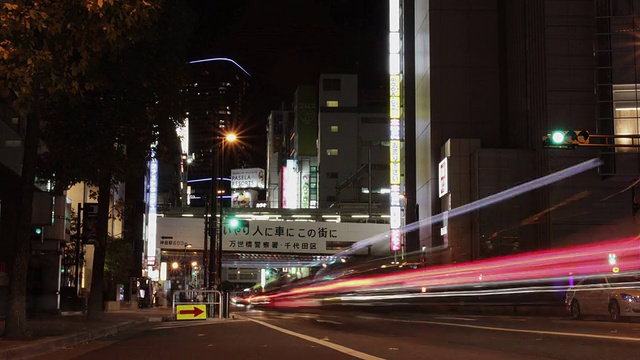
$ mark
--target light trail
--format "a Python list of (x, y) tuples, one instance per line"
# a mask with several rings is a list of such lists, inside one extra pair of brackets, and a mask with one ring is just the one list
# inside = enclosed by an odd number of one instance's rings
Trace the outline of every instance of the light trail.
[(329, 281), (292, 288), (273, 294), (260, 295), (252, 297), (251, 303), (269, 303), (274, 306), (301, 304), (310, 298), (322, 295), (332, 295), (356, 292), (402, 292), (450, 286), (510, 286), (515, 281), (524, 282), (584, 276), (598, 274), (611, 274), (613, 265), (608, 262), (609, 254), (615, 253), (617, 258), (616, 268), (622, 268), (627, 272), (640, 270), (640, 250), (639, 246), (640, 242), (636, 237), (618, 240), (570, 247), (558, 249), (539, 251), (454, 265), (448, 265), (395, 272), (396, 273), (351, 278)]
[[(210, 177), (206, 178), (204, 178), (188, 180), (187, 182), (189, 183), (202, 182), (210, 182), (212, 178)], [(231, 179), (230, 178), (226, 178), (222, 177), (224, 178), (215, 178), (218, 180), (231, 181)]]
[(225, 61), (230, 62), (234, 64), (245, 73), (250, 77), (252, 76), (241, 66), (235, 61), (233, 59), (220, 57), (218, 58), (210, 58), (198, 60), (196, 60), (188, 62), (190, 64), (218, 61)]
[[(607, 242), (577, 246), (568, 248), (539, 251), (460, 264), (433, 267), (381, 275), (365, 276), (327, 281), (290, 288), (274, 294), (266, 294), (251, 297), (251, 303), (267, 303), (273, 306), (293, 307), (297, 304), (317, 303), (309, 298), (314, 296), (359, 291), (398, 291), (451, 285), (464, 286), (476, 284), (504, 284), (515, 281), (535, 280), (610, 272), (612, 267), (606, 262), (606, 255), (612, 252), (617, 253), (620, 261), (632, 255), (635, 261), (629, 263), (638, 268), (638, 241), (631, 238)], [(447, 216), (455, 217), (496, 203), (592, 169), (602, 164), (601, 159), (592, 159), (571, 167), (517, 186), (449, 211)], [(335, 255), (337, 258), (389, 237), (386, 233), (371, 237), (357, 243), (349, 249)], [(425, 224), (442, 221), (445, 214), (439, 214), (404, 227), (404, 231), (412, 231)]]
[[(522, 194), (573, 176), (597, 167), (603, 164), (602, 160), (595, 158), (573, 166), (525, 183), (473, 202), (453, 209), (445, 213), (441, 213), (405, 226), (401, 229), (404, 233), (413, 231), (430, 224), (441, 222), (446, 214), (451, 218), (509, 199)], [(358, 242), (348, 249), (338, 253), (334, 256), (344, 256), (354, 251), (365, 248), (380, 241), (388, 239), (388, 233), (382, 233)]]

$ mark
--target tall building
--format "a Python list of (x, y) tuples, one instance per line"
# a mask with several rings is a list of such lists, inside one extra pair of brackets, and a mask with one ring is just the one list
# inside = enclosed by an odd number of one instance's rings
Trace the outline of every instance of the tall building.
[[(318, 116), (318, 182), (319, 204), (321, 208), (348, 208), (360, 210), (364, 215), (379, 215), (388, 214), (388, 166), (387, 161), (389, 149), (386, 104), (380, 104), (375, 96), (370, 96), (371, 92), (362, 90), (358, 87), (358, 77), (354, 74), (321, 74), (318, 92), (319, 111)], [(361, 102), (360, 97), (370, 101)]]
[(289, 154), (288, 147), (285, 143), (288, 139), (289, 130), (293, 124), (293, 111), (289, 110), (272, 110), (268, 118), (267, 133), (267, 190), (266, 194), (267, 206), (270, 208), (281, 208), (282, 194), (282, 169)]
[[(211, 183), (202, 179), (211, 178), (214, 166), (213, 156), (219, 156), (220, 137), (227, 132), (232, 132), (242, 127), (242, 123), (246, 121), (247, 111), (246, 103), (250, 84), (250, 74), (233, 60), (224, 58), (216, 58), (191, 62), (192, 78), (188, 86), (184, 91), (184, 100), (187, 111), (186, 117), (188, 122), (188, 148), (184, 154), (187, 183), (182, 188), (190, 187), (187, 204), (193, 206), (204, 206), (204, 198), (211, 193)], [(228, 169), (242, 166), (244, 161), (241, 154), (237, 156), (226, 156), (224, 163), (225, 168), (221, 173), (228, 177), (230, 173)]]
[[(632, 218), (631, 191), (609, 197), (628, 187), (639, 175), (637, 147), (591, 146), (569, 150), (545, 149), (541, 137), (555, 129), (587, 131), (610, 139), (594, 138), (591, 143), (635, 144), (634, 135), (638, 136), (636, 41), (639, 31), (636, 23), (640, 8), (633, 2), (618, 0), (553, 1), (549, 0), (519, 1), (480, 0), (457, 2), (441, 0), (390, 0), (391, 110), (393, 118), (395, 96), (401, 127), (403, 178), (408, 198), (415, 197), (415, 217), (420, 220), (419, 243), (407, 243), (413, 251), (423, 247), (435, 249), (434, 262), (456, 262), (507, 254), (526, 250), (561, 246), (573, 243), (605, 240), (595, 236), (570, 237), (588, 228), (593, 232), (614, 233), (618, 221)], [(604, 159), (604, 165), (487, 208), (437, 222), (429, 221), (432, 217), (522, 183), (597, 157)], [(588, 196), (576, 198), (577, 189), (588, 191)], [(632, 137), (612, 139), (611, 135)], [(415, 174), (409, 171), (415, 163)]]
[[(338, 212), (344, 211), (361, 215), (362, 220), (387, 222), (388, 208), (388, 160), (389, 144), (387, 134), (386, 98), (382, 89), (360, 89), (356, 74), (321, 74), (317, 86), (299, 86), (294, 94), (293, 111), (273, 111), (270, 116), (268, 130), (268, 146), (270, 159), (268, 163), (270, 207), (334, 209)], [(274, 200), (281, 195), (280, 203)], [(278, 146), (279, 152), (273, 151)]]

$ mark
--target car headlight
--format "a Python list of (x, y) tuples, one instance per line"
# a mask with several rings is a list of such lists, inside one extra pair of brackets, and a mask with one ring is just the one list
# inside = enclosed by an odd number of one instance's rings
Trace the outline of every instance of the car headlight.
[(619, 295), (621, 296), (621, 297), (624, 301), (633, 302), (640, 302), (640, 299), (639, 299), (635, 296), (629, 294), (623, 293)]

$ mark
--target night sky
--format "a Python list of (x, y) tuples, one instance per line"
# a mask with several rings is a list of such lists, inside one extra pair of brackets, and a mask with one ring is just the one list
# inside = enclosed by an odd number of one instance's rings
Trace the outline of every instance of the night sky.
[(319, 73), (360, 73), (364, 84), (369, 77), (386, 75), (388, 46), (388, 0), (229, 0), (225, 1), (209, 0), (200, 1), (190, 0), (191, 6), (199, 16), (190, 51), (192, 59), (215, 57), (231, 57), (243, 66), (253, 76), (253, 86), (266, 97), (271, 108), (278, 108), (282, 101), (291, 102), (296, 84), (316, 84)]
[[(189, 4), (198, 16), (190, 48), (190, 56), (192, 60), (214, 57), (229, 57), (236, 61), (252, 75), (252, 99), (250, 120), (252, 137), (259, 141), (265, 139), (266, 120), (270, 110), (280, 109), (283, 103), (290, 109), (296, 85), (306, 84), (317, 86), (320, 73), (358, 73), (361, 86), (380, 86), (380, 82), (386, 80), (388, 52), (388, 0), (190, 0)], [(255, 166), (263, 166), (265, 144), (259, 143), (256, 147)]]

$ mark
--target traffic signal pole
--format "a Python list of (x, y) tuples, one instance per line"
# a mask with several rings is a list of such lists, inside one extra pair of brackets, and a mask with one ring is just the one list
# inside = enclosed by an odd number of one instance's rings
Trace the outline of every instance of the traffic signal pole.
[(640, 144), (622, 144), (608, 143), (607, 140), (610, 139), (640, 139), (640, 135), (612, 135), (594, 134), (590, 134), (589, 138), (601, 139), (605, 139), (605, 143), (596, 143), (580, 144), (576, 144), (580, 147), (625, 147), (636, 148), (640, 147)]
[[(223, 221), (223, 198), (221, 193), (220, 198), (219, 209), (220, 215), (218, 229), (218, 234), (217, 273), (217, 281), (216, 283), (219, 287), (222, 281), (222, 239), (223, 233), (222, 229)], [(219, 172), (220, 185), (223, 183), (222, 179), (222, 175), (224, 172), (224, 151), (226, 139), (222, 139), (220, 145)], [(219, 189), (223, 188), (219, 185)]]
[(208, 289), (212, 289), (215, 283), (216, 261), (215, 253), (216, 245), (217, 224), (216, 217), (218, 205), (217, 192), (218, 185), (217, 184), (217, 162), (215, 158), (218, 154), (216, 149), (214, 146), (212, 156), (212, 178), (211, 185), (210, 208), (210, 217), (208, 218), (209, 224), (209, 259), (209, 278)]
[(209, 284), (208, 279), (209, 274), (208, 273), (208, 248), (209, 226), (209, 200), (205, 196), (205, 204), (204, 227), (204, 240), (203, 263), (203, 288), (207, 289)]
[[(640, 134), (619, 135), (607, 134), (591, 134), (586, 131), (558, 130), (560, 131), (554, 131), (542, 137), (543, 147), (551, 149), (574, 149), (578, 147), (604, 147), (627, 148), (640, 148), (640, 144), (616, 144), (614, 139), (640, 139)], [(592, 142), (593, 139), (599, 139), (598, 142)]]
[(81, 216), (83, 210), (82, 203), (78, 203), (77, 224), (76, 232), (75, 253), (75, 264), (74, 285), (76, 290), (76, 294), (79, 295), (79, 274), (80, 252), (81, 240), (82, 220)]

